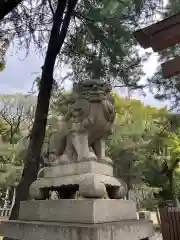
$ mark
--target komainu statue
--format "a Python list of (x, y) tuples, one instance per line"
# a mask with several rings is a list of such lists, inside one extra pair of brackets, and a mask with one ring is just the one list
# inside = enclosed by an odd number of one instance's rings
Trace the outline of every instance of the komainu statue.
[(114, 171), (111, 159), (105, 155), (105, 142), (107, 138), (112, 132), (112, 128), (115, 117), (114, 97), (111, 94), (111, 89), (110, 85), (103, 81), (93, 79), (74, 84), (72, 95), (69, 99), (64, 114), (64, 119), (60, 130), (52, 140), (50, 146), (51, 156), (55, 156), (55, 160), (50, 165), (40, 169), (37, 180), (30, 186), (30, 196), (35, 199), (40, 199), (40, 200), (49, 198), (50, 192), (57, 192), (59, 199), (73, 199), (77, 197), (77, 192), (81, 198), (102, 198), (121, 199), (127, 194), (127, 186), (123, 180), (114, 177)]
[(56, 160), (54, 164), (58, 164), (67, 162), (80, 162), (86, 159), (96, 159), (103, 160), (107, 162), (111, 162), (111, 159), (105, 155), (105, 142), (107, 138), (112, 132), (112, 127), (115, 117), (114, 99), (111, 93), (111, 86), (107, 83), (101, 80), (92, 79), (94, 80), (88, 80), (77, 83), (74, 84), (72, 96), (68, 104), (66, 112), (64, 118), (64, 122), (62, 125), (62, 130), (58, 132), (54, 138), (52, 138), (51, 147), (51, 153), (56, 155)]

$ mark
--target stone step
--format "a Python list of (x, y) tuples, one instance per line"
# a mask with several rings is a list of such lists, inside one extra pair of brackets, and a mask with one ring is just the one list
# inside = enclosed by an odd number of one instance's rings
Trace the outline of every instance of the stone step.
[(82, 223), (90, 224), (93, 223), (100, 223), (117, 221), (131, 219), (137, 219), (136, 211), (136, 207), (134, 202), (129, 200), (121, 200), (99, 199), (83, 199), (79, 200), (63, 199), (58, 200), (43, 200), (22, 201), (20, 204), (19, 220), (36, 221), (63, 222)]
[(35, 221), (25, 221), (19, 220), (15, 221), (11, 220), (12, 221), (3, 222), (0, 226), (0, 235), (8, 237), (15, 239), (28, 240), (75, 240), (139, 240), (149, 238), (154, 235), (153, 224), (150, 222), (143, 220), (124, 220), (117, 222), (106, 223), (96, 224), (83, 224), (51, 222)]

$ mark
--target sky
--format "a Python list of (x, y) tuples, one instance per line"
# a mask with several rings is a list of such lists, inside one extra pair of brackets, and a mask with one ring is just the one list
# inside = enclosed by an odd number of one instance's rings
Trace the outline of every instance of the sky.
[[(19, 93), (26, 93), (30, 92), (32, 88), (33, 82), (36, 77), (41, 71), (41, 67), (43, 64), (43, 58), (41, 57), (31, 48), (27, 57), (25, 51), (21, 50), (17, 52), (16, 47), (11, 45), (6, 55), (6, 67), (0, 74), (0, 94)], [(141, 100), (144, 104), (158, 107), (162, 107), (168, 104), (165, 102), (155, 100), (152, 94), (147, 91), (146, 94), (146, 98), (139, 93), (134, 93), (131, 97)], [(156, 69), (158, 65), (157, 58), (158, 58), (157, 54), (153, 53), (145, 65), (144, 66), (143, 69), (146, 75), (141, 81), (145, 81), (146, 77), (152, 76)], [(120, 90), (120, 95), (126, 96), (126, 92), (121, 92)], [(66, 83), (66, 87), (68, 88), (70, 84)], [(141, 52), (145, 51), (141, 49)], [(147, 50), (150, 51), (152, 50)]]
[(28, 55), (26, 58), (26, 53), (23, 49), (17, 52), (15, 46), (11, 45), (7, 52), (6, 57), (6, 67), (0, 74), (0, 93), (2, 94), (17, 93), (17, 92), (26, 93), (30, 91), (32, 87), (33, 83), (34, 80), (40, 71), (43, 64), (43, 59), (36, 53), (31, 49), (30, 50)]

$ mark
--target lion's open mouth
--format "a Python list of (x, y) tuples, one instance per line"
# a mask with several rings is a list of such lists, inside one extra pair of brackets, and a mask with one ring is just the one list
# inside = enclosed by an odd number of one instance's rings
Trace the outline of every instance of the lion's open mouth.
[(90, 91), (92, 92), (89, 91), (87, 92), (83, 92), (83, 94), (82, 94), (84, 98), (85, 98), (91, 101), (100, 101), (105, 98), (105, 96), (104, 92), (100, 91)]

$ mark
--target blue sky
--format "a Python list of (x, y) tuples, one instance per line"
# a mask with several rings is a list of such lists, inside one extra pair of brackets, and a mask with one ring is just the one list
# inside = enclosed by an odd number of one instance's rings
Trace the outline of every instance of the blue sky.
[[(27, 57), (25, 56), (26, 54), (24, 50), (17, 51), (15, 46), (11, 46), (7, 52), (6, 57), (6, 67), (3, 72), (0, 73), (0, 94), (17, 93), (25, 93), (29, 92), (32, 88), (33, 82), (35, 78), (41, 71), (41, 67), (43, 64), (43, 58), (41, 57), (31, 48)], [(147, 105), (150, 105), (160, 107), (167, 105), (167, 102), (160, 102), (154, 99), (153, 95), (148, 92), (145, 98), (139, 93), (135, 93), (131, 96), (134, 98), (139, 99)], [(144, 72), (146, 73), (146, 77), (152, 75), (156, 69), (158, 65), (157, 58), (157, 54), (152, 54), (149, 60), (144, 66)], [(120, 92), (121, 95), (126, 95), (126, 92)], [(145, 78), (141, 80), (145, 82)]]
[(43, 61), (43, 59), (38, 56), (31, 48), (27, 57), (25, 51), (21, 50), (17, 52), (16, 47), (14, 46), (10, 46), (9, 50), (7, 51), (6, 58), (6, 68), (0, 74), (0, 92), (1, 94), (22, 92), (27, 93), (31, 88), (34, 80), (37, 75), (38, 72), (40, 72)]

